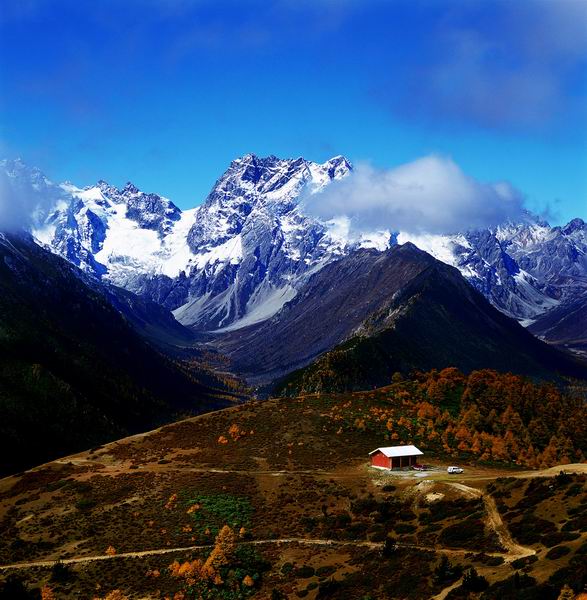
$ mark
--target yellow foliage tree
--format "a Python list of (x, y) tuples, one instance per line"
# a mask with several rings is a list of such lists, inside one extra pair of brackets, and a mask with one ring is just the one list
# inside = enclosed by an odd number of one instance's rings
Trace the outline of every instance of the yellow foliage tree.
[(55, 596), (52, 590), (48, 585), (44, 585), (41, 590), (41, 599), (44, 600), (55, 600)]
[(117, 589), (112, 591), (105, 596), (104, 600), (128, 600), (128, 597), (121, 592), (121, 591)]
[(214, 548), (202, 568), (202, 576), (209, 578), (213, 578), (217, 575), (218, 569), (228, 563), (236, 547), (236, 536), (233, 530), (225, 524), (216, 537)]
[(185, 579), (188, 584), (192, 585), (198, 580), (207, 580), (219, 585), (223, 583), (219, 573), (220, 568), (229, 563), (236, 547), (236, 533), (225, 524), (216, 537), (215, 542), (215, 546), (205, 562), (198, 559), (181, 563), (174, 561), (169, 567), (172, 577)]
[(557, 599), (558, 600), (574, 600), (576, 597), (572, 589), (571, 589), (566, 583), (561, 590), (561, 591)]

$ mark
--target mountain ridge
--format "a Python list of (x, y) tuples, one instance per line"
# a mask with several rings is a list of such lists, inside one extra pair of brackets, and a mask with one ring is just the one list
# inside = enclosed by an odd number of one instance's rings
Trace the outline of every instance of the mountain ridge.
[(353, 166), (341, 155), (320, 164), (299, 157), (295, 159), (263, 158), (250, 154), (233, 161), (217, 181), (202, 205), (181, 212), (170, 200), (156, 194), (145, 194), (130, 182), (120, 190), (104, 182), (82, 189), (69, 184), (54, 185), (37, 169), (0, 160), (0, 166), (25, 185), (28, 180), (47, 199), (32, 231), (42, 243), (98, 278), (116, 284), (173, 310), (178, 321), (199, 331), (240, 328), (269, 318), (297, 294), (310, 275), (325, 265), (361, 247), (384, 248), (409, 241), (456, 268), (497, 308), (526, 325), (555, 307), (569, 303), (587, 291), (587, 225), (580, 218), (555, 228), (527, 212), (518, 223), (504, 223), (494, 228), (443, 235), (417, 235), (383, 229), (353, 239), (344, 220), (323, 222), (305, 213), (305, 201), (319, 201), (319, 192), (333, 181), (350, 175)]
[[(479, 292), (469, 285), (457, 269), (439, 261), (409, 242), (383, 252), (367, 249), (358, 250), (326, 266), (314, 275), (291, 302), (272, 318), (258, 325), (217, 336), (212, 344), (233, 360), (233, 367), (255, 385), (266, 386), (298, 369), (303, 369), (315, 363), (326, 372), (331, 370), (326, 364), (334, 352), (346, 357), (340, 370), (355, 374), (357, 382), (349, 381), (349, 387), (381, 385), (389, 381), (394, 371), (428, 370), (434, 368), (457, 367), (467, 372), (484, 367), (553, 379), (561, 375), (587, 377), (587, 371), (584, 365), (538, 340), (518, 323), (494, 308)], [(349, 352), (356, 345), (358, 352)]]
[[(66, 260), (40, 247), (28, 236), (0, 233), (0, 417), (0, 452), (3, 458), (0, 472), (6, 473), (127, 434), (134, 433), (162, 424), (182, 413), (200, 412), (229, 404), (234, 396), (206, 378), (205, 373), (162, 354), (151, 341), (160, 337), (165, 324), (155, 322), (151, 340), (139, 333), (137, 319), (142, 318), (142, 326), (148, 329), (152, 319), (142, 311), (133, 311), (131, 315), (112, 303), (113, 291), (100, 289), (98, 284)], [(157, 319), (162, 318), (163, 310), (158, 306)]]

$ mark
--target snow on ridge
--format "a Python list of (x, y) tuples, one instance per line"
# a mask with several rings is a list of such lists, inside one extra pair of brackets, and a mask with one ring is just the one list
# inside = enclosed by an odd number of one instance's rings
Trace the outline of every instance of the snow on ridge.
[(492, 229), (441, 235), (410, 234), (386, 229), (350, 236), (350, 221), (345, 216), (324, 223), (305, 213), (303, 203), (332, 181), (346, 176), (353, 167), (340, 155), (320, 164), (302, 159), (260, 158), (251, 154), (234, 160), (215, 185), (203, 205), (181, 212), (170, 200), (156, 194), (145, 194), (129, 183), (121, 191), (103, 181), (82, 189), (68, 182), (56, 186), (39, 171), (14, 162), (0, 161), (11, 177), (24, 178), (51, 197), (52, 207), (36, 214), (33, 233), (39, 241), (88, 272), (164, 303), (183, 323), (209, 329), (232, 330), (270, 317), (295, 295), (295, 291), (315, 271), (356, 248), (386, 249), (392, 244), (410, 242), (458, 270), (501, 311), (525, 322), (587, 287), (587, 227), (578, 219), (563, 227), (553, 227), (529, 213), (519, 223), (505, 223)]
[(454, 267), (458, 267), (458, 260), (455, 251), (455, 245), (458, 241), (464, 247), (470, 247), (469, 243), (461, 235), (455, 238), (446, 235), (432, 234), (411, 234), (404, 232), (400, 232), (397, 236), (397, 243), (402, 244), (407, 242), (411, 242), (423, 251), (427, 252), (442, 262)]
[(297, 295), (297, 290), (291, 285), (285, 285), (279, 288), (274, 288), (263, 294), (259, 294), (247, 305), (247, 309), (244, 316), (228, 325), (218, 329), (213, 332), (218, 334), (236, 330), (267, 320), (279, 312), (287, 302), (291, 301)]

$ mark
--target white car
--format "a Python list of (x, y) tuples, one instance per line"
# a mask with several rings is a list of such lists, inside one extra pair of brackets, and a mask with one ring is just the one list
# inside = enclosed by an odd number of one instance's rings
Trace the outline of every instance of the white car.
[(459, 474), (464, 472), (465, 471), (461, 468), (456, 466), (450, 466), (447, 468), (447, 472), (450, 474)]

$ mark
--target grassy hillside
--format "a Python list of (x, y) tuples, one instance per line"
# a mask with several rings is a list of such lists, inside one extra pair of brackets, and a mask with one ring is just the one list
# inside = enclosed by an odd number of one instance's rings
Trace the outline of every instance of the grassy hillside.
[(88, 285), (73, 266), (42, 249), (29, 240), (14, 236), (1, 238), (0, 247), (0, 475), (131, 433), (147, 429), (183, 414), (196, 413), (226, 405), (232, 398), (219, 382), (204, 378), (203, 374), (183, 363), (171, 361), (144, 340), (98, 289)]
[[(411, 383), (401, 381), (385, 388), (362, 393), (316, 395), (251, 403), (174, 423), (148, 435), (125, 439), (0, 482), (0, 599), (2, 586), (26, 586), (30, 595), (46, 584), (58, 598), (92, 597), (105, 598), (116, 589), (122, 598), (206, 598), (219, 600), (305, 598), (425, 600), (445, 598), (556, 600), (565, 582), (577, 592), (587, 582), (586, 465), (567, 465), (541, 471), (519, 469), (508, 456), (490, 453), (480, 461), (473, 452), (459, 448), (456, 436), (420, 436), (419, 429), (435, 422), (416, 394), (426, 386), (431, 406), (454, 415), (466, 402), (462, 385), (472, 404), (500, 411), (500, 402), (522, 397), (515, 410), (532, 410), (542, 390), (524, 380), (508, 384), (504, 377), (461, 380), (432, 374)], [(368, 468), (368, 452), (378, 446), (415, 441), (425, 450), (424, 461), (436, 468), (424, 474), (408, 471), (391, 474)], [(565, 414), (565, 400), (552, 397), (548, 415)], [(445, 466), (456, 463), (466, 468), (461, 476), (448, 476)], [(542, 457), (553, 465), (561, 458), (552, 454)], [(1, 566), (21, 563), (8, 571)]]

